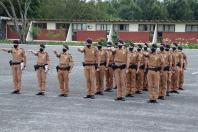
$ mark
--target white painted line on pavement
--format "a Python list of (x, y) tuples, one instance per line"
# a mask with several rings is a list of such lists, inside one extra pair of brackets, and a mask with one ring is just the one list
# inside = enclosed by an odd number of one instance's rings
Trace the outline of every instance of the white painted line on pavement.
[(198, 74), (198, 72), (193, 72), (192, 75), (194, 75)]

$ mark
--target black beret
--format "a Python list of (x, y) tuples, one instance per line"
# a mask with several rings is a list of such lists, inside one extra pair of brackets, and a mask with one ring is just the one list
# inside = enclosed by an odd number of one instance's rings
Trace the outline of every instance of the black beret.
[(92, 40), (93, 39), (89, 38), (85, 41), (89, 44), (92, 44)]

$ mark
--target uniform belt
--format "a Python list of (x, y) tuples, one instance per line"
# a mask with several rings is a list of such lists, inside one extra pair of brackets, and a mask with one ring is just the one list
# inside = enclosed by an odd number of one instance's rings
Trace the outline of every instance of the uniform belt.
[(43, 68), (45, 71), (45, 66), (49, 64), (37, 65), (39, 64), (35, 65), (34, 66), (35, 71), (39, 69), (39, 68)]
[(141, 64), (139, 68), (141, 69), (145, 69), (145, 65), (143, 64), (142, 66)]
[(114, 70), (119, 69), (123, 70), (124, 69), (126, 68), (126, 64), (119, 65), (113, 64), (112, 67)]
[(170, 71), (170, 66), (165, 66), (164, 69), (164, 71)]
[(112, 67), (113, 64), (109, 64), (108, 67)]
[(138, 70), (137, 69), (137, 65), (135, 64), (131, 64), (129, 67), (129, 68), (134, 69)]
[(178, 65), (180, 68), (181, 64), (182, 63), (177, 63), (177, 67)]
[[(100, 62), (100, 66), (106, 66), (106, 62), (102, 62), (101, 64)], [(97, 63), (96, 64), (97, 66)]]
[(70, 66), (66, 67), (64, 67), (56, 66), (57, 73), (59, 71), (57, 70), (67, 71), (65, 70), (69, 71), (71, 67)]
[(149, 68), (147, 69), (153, 71), (157, 72), (161, 70), (161, 68), (160, 67), (157, 67), (153, 68)]
[(96, 66), (96, 63), (87, 63), (83, 62), (83, 66)]
[(13, 60), (9, 61), (10, 66), (15, 65), (20, 65), (22, 63), (20, 62), (13, 62), (11, 61)]

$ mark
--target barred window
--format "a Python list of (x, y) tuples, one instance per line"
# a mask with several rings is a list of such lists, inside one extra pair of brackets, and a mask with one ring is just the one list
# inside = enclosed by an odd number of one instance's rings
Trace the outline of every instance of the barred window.
[(56, 29), (69, 29), (69, 25), (71, 24), (65, 23), (56, 23)]
[(111, 25), (109, 24), (96, 24), (96, 30), (99, 31), (110, 31)]
[(47, 23), (33, 23), (33, 27), (43, 29), (47, 29)]
[[(9, 30), (12, 32), (16, 32), (16, 27), (13, 25), (8, 25)], [(19, 27), (20, 31), (22, 28), (22, 26), (20, 24)]]
[(114, 31), (129, 31), (129, 24), (117, 24), (115, 25), (114, 26)]
[(198, 25), (186, 25), (186, 32), (198, 32)]
[(72, 25), (72, 29), (75, 30), (87, 30), (87, 24), (83, 23), (75, 23)]
[(158, 27), (158, 31), (161, 32), (175, 32), (175, 25), (173, 24), (159, 24)]
[(139, 31), (144, 31), (153, 32), (155, 29), (155, 25), (153, 24), (139, 24)]

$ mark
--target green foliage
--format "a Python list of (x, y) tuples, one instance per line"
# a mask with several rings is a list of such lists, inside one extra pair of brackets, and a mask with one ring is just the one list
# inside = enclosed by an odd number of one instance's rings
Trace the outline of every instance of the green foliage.
[(127, 46), (127, 47), (131, 45), (132, 44), (134, 43), (132, 42), (127, 40), (126, 42), (125, 40), (125, 46)]
[[(81, 19), (100, 20), (107, 19), (112, 20), (125, 19), (123, 20), (141, 19), (145, 20), (164, 19), (173, 19), (186, 20), (193, 19), (198, 20), (198, 0), (88, 0), (33, 0), (30, 6), (30, 10), (28, 12), (28, 18), (39, 18), (44, 19), (42, 18), (55, 19)], [(0, 16), (7, 16), (6, 13), (0, 5)], [(18, 6), (17, 2), (13, 2), (15, 7), (17, 16), (19, 16)], [(9, 5), (8, 0), (1, 0), (7, 5)], [(26, 0), (20, 0), (24, 3)], [(10, 10), (10, 7), (7, 8)], [(12, 0), (10, 1), (16, 1)]]
[(112, 40), (114, 44), (119, 41), (119, 36), (118, 38), (117, 34), (113, 34), (115, 35), (112, 35)]
[(40, 30), (40, 28), (36, 27), (32, 27), (32, 31), (31, 34), (33, 37), (34, 38), (39, 34)]
[(101, 39), (97, 42), (103, 46), (106, 46), (107, 44), (107, 39), (103, 38)]

